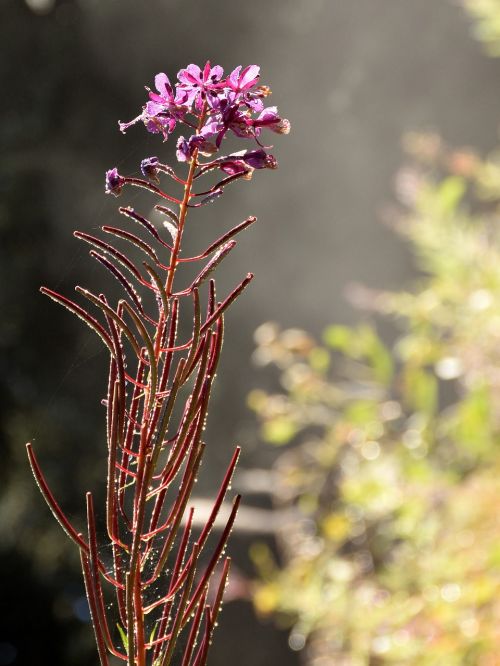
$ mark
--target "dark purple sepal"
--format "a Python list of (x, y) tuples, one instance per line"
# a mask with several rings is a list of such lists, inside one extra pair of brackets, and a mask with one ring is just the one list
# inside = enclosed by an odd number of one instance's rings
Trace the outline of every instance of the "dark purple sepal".
[(107, 194), (112, 194), (115, 196), (119, 196), (126, 181), (126, 179), (119, 174), (116, 167), (111, 169), (106, 172), (105, 181), (105, 190)]
[(158, 157), (155, 156), (146, 158), (141, 161), (141, 171), (145, 178), (148, 178), (153, 181), (157, 183), (159, 182), (158, 172), (158, 168), (159, 162)]

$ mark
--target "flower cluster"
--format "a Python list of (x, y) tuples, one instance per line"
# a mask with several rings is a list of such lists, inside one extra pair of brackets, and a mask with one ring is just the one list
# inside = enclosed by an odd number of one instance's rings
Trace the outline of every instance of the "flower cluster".
[(218, 151), (224, 138), (228, 132), (242, 138), (255, 140), (261, 149), (248, 152), (248, 160), (242, 153), (235, 159), (253, 169), (266, 168), (275, 168), (276, 162), (259, 140), (262, 130), (266, 128), (276, 133), (287, 134), (290, 129), (289, 120), (280, 117), (275, 106), (264, 108), (264, 98), (270, 94), (269, 87), (259, 85), (260, 69), (258, 65), (250, 65), (244, 68), (237, 66), (226, 78), (221, 67), (207, 62), (203, 69), (193, 63), (178, 72), (178, 82), (174, 87), (165, 73), (158, 73), (155, 78), (156, 93), (148, 89), (150, 99), (144, 106), (141, 114), (128, 123), (119, 123), (121, 131), (125, 132), (129, 127), (141, 121), (150, 132), (162, 134), (165, 141), (179, 123), (195, 131), (190, 137), (180, 136), (177, 143), (177, 159), (182, 162), (189, 162), (196, 150), (203, 155), (212, 155)]

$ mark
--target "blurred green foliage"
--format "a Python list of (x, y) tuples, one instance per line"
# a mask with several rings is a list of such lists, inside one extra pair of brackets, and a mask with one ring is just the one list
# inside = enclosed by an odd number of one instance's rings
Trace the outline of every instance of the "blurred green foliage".
[(410, 135), (404, 139), (412, 166), (403, 169), (396, 180), (400, 203), (391, 215), (391, 223), (411, 243), (421, 275), (408, 291), (378, 292), (359, 287), (351, 292), (358, 305), (396, 323), (399, 333), (389, 348), (383, 343), (373, 325), (327, 327), (321, 343), (302, 330), (280, 330), (276, 324), (266, 324), (256, 331), (256, 361), (279, 367), (282, 390), (274, 395), (258, 389), (249, 394), (249, 403), (261, 422), (263, 438), (276, 445), (287, 445), (274, 470), (273, 497), (284, 518), (278, 535), (283, 560), (280, 567), (263, 545), (255, 544), (252, 553), (260, 574), (253, 599), (260, 614), (274, 614), (281, 624), (291, 627), (290, 647), (305, 650), (307, 662), (316, 666), (453, 665), (493, 666), (500, 663), (500, 227), (500, 154), (481, 159), (470, 150), (450, 151), (436, 135)]
[(500, 56), (500, 0), (463, 0), (466, 10), (471, 14), (475, 21), (475, 36), (484, 43), (489, 54), (496, 57)]

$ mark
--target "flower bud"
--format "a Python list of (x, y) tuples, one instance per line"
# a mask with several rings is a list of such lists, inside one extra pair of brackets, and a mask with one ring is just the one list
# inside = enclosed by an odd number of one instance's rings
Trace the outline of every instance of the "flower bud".
[(158, 167), (159, 161), (157, 157), (151, 157), (141, 160), (141, 171), (145, 178), (149, 178), (151, 180), (155, 182), (159, 182), (158, 171)]
[(106, 172), (105, 183), (105, 190), (107, 194), (112, 194), (115, 196), (119, 196), (124, 185), (127, 180), (119, 174), (116, 167)]

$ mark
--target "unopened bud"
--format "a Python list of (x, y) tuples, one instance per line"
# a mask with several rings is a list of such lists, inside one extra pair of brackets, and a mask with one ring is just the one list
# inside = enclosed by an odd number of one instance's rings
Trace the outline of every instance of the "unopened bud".
[(112, 194), (115, 196), (119, 196), (124, 185), (127, 180), (119, 174), (116, 167), (106, 172), (105, 183), (105, 190), (107, 194)]
[(159, 161), (157, 157), (150, 157), (142, 160), (141, 163), (141, 170), (144, 177), (149, 179), (155, 182), (159, 182), (158, 171), (158, 167)]

